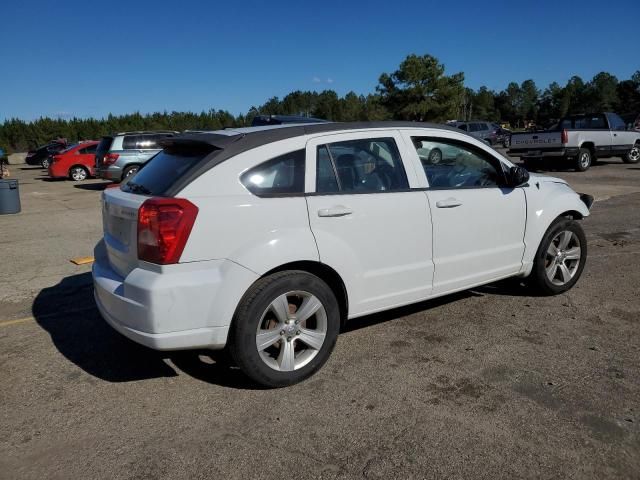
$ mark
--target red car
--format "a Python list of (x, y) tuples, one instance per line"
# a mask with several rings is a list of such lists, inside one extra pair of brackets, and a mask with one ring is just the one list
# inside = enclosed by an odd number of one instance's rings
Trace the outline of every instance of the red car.
[(88, 141), (72, 145), (65, 150), (52, 157), (52, 161), (48, 168), (48, 173), (51, 178), (69, 178), (75, 181), (80, 181), (94, 175), (95, 157), (98, 141)]

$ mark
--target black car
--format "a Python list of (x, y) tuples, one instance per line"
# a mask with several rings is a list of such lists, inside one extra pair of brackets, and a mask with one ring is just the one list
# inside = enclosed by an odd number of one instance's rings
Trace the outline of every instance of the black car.
[(34, 150), (29, 151), (25, 160), (28, 165), (39, 165), (44, 168), (48, 168), (50, 161), (50, 157), (57, 154), (68, 147), (67, 143), (60, 141), (52, 141), (45, 145), (41, 146)]

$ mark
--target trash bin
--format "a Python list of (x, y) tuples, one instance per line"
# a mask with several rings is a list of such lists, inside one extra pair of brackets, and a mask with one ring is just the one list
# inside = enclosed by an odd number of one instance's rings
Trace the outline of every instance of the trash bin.
[(21, 209), (18, 180), (14, 179), (9, 180), (0, 180), (0, 214), (12, 214), (19, 213)]

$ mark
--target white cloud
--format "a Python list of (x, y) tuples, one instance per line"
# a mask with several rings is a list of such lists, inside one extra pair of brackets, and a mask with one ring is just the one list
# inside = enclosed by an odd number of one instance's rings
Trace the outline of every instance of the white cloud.
[(331, 84), (335, 81), (333, 79), (329, 77), (328, 79), (327, 77), (326, 83)]
[(316, 83), (322, 83), (322, 81), (319, 77), (315, 76), (312, 79), (313, 82)]

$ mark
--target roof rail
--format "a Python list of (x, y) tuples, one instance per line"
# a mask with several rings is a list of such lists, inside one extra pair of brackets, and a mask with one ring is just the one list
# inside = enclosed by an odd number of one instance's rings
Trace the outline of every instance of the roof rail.
[(119, 132), (114, 135), (116, 135), (140, 134), (148, 134), (167, 133), (178, 134), (181, 132), (170, 130), (142, 130), (138, 131), (131, 131)]

